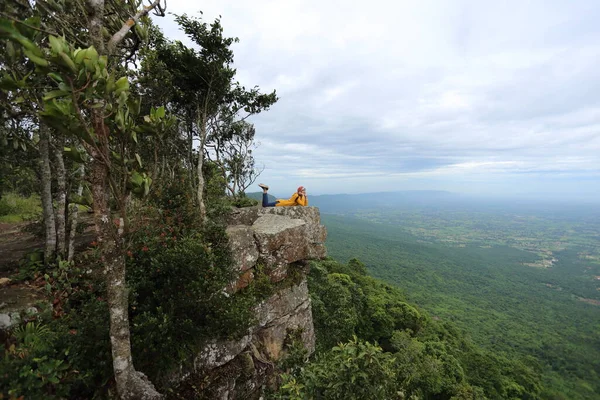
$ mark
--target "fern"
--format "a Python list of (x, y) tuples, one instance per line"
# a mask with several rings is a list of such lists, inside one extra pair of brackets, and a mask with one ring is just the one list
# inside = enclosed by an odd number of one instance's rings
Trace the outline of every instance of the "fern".
[(15, 329), (13, 335), (21, 345), (31, 351), (39, 351), (45, 349), (49, 344), (52, 332), (47, 326), (41, 323), (29, 322), (25, 325), (21, 325)]

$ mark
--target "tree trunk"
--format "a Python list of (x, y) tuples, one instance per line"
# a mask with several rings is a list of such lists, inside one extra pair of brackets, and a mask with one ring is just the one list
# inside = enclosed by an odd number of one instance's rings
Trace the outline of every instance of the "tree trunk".
[(198, 181), (197, 190), (197, 198), (199, 210), (199, 214), (201, 222), (204, 222), (206, 215), (206, 210), (204, 202), (203, 194), (205, 182), (203, 175), (203, 155), (201, 151), (198, 157), (197, 170), (197, 183)]
[(197, 166), (197, 197), (199, 212), (200, 221), (203, 222), (205, 221), (206, 211), (203, 194), (204, 190), (205, 182), (203, 174), (203, 167), (204, 145), (205, 145), (207, 132), (206, 131), (206, 118), (203, 116), (200, 126), (201, 133)]
[(66, 210), (67, 196), (66, 171), (63, 156), (63, 148), (64, 146), (61, 138), (56, 145), (54, 152), (56, 163), (56, 168), (57, 190), (55, 216), (57, 237), (57, 255), (64, 259), (66, 252)]
[(123, 234), (123, 218), (119, 219), (118, 226), (112, 219), (108, 203), (108, 168), (99, 158), (96, 153), (92, 162), (90, 178), (94, 208), (94, 222), (101, 253), (102, 262), (104, 266), (107, 288), (107, 299), (110, 316), (110, 335), (114, 374), (118, 392), (121, 399), (161, 399), (162, 397), (143, 373), (136, 371), (133, 365), (131, 350), (128, 310), (128, 296), (125, 280), (125, 260), (121, 246)]
[[(90, 176), (94, 206), (94, 219), (102, 260), (104, 264), (107, 287), (107, 296), (110, 318), (110, 334), (114, 373), (119, 397), (124, 400), (135, 399), (163, 399), (143, 373), (136, 371), (132, 361), (128, 312), (128, 295), (125, 279), (125, 260), (122, 249), (126, 215), (121, 215), (118, 228), (112, 220), (109, 204), (109, 178), (110, 170), (109, 131), (105, 125), (103, 111), (96, 109), (91, 114), (93, 129), (98, 138), (99, 147), (89, 146), (88, 151), (92, 157)], [(103, 37), (105, 0), (88, 0), (88, 24), (91, 41), (100, 55), (108, 55)], [(136, 18), (145, 15), (158, 5), (156, 0), (123, 25), (121, 30), (110, 39), (109, 46), (114, 49), (130, 28), (135, 24)], [(127, 193), (121, 193), (117, 195), (125, 197)]]
[(188, 115), (189, 120), (188, 125), (188, 163), (189, 168), (188, 172), (189, 176), (189, 182), (191, 193), (198, 190), (195, 183), (194, 171), (193, 148), (193, 127), (192, 116)]
[(39, 146), (40, 155), (41, 189), (42, 205), (45, 229), (45, 238), (44, 261), (47, 264), (53, 261), (56, 249), (57, 238), (56, 237), (56, 228), (52, 202), (52, 192), (51, 185), (52, 177), (50, 163), (49, 145), (50, 139), (50, 134), (48, 129), (44, 124), (40, 123), (39, 130), (40, 135)]
[[(68, 247), (67, 261), (72, 261), (74, 257), (75, 249), (75, 244), (76, 232), (78, 220), (78, 205), (73, 203), (69, 205), (70, 210), (71, 226), (70, 224)], [(80, 181), (78, 186), (77, 193), (78, 196), (81, 197), (83, 193), (83, 187), (84, 167), (82, 163), (78, 169), (78, 173)]]

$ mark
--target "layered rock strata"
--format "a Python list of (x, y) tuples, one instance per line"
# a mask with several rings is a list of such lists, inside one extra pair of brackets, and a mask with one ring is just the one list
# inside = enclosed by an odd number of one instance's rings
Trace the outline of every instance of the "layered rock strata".
[(234, 261), (241, 277), (226, 290), (234, 292), (248, 286), (258, 274), (265, 274), (278, 290), (271, 296), (255, 307), (256, 323), (241, 340), (214, 340), (207, 344), (195, 359), (194, 366), (195, 373), (202, 381), (202, 392), (212, 399), (259, 399), (265, 385), (273, 381), (275, 369), (274, 364), (285, 356), (285, 344), (290, 335), (300, 339), (309, 354), (314, 351), (315, 339), (310, 300), (306, 278), (308, 260), (321, 259), (326, 256), (325, 242), (326, 230), (320, 222), (319, 209), (314, 207), (278, 207), (274, 208), (253, 208), (235, 209), (231, 214), (227, 231)]

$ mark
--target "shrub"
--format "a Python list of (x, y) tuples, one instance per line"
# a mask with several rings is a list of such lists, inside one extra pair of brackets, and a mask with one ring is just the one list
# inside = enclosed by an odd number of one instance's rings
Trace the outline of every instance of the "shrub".
[(38, 322), (29, 322), (12, 330), (13, 342), (9, 347), (0, 363), (0, 383), (0, 393), (11, 398), (17, 398), (21, 396), (28, 398), (58, 398), (66, 396), (70, 390), (69, 382), (72, 377), (69, 372), (70, 366), (67, 360), (68, 351), (57, 351), (55, 344), (57, 335), (45, 325)]
[(285, 374), (278, 398), (280, 399), (301, 400), (306, 398), (351, 400), (378, 399), (384, 400), (401, 398), (395, 378), (394, 364), (395, 360), (393, 356), (382, 351), (381, 347), (353, 338), (349, 342), (340, 344), (314, 362), (307, 365), (296, 378)]
[(233, 206), (238, 208), (251, 207), (258, 205), (258, 201), (255, 199), (248, 197), (244, 194), (241, 195), (241, 196), (237, 198), (232, 200), (232, 204)]
[(13, 193), (5, 193), (0, 199), (0, 222), (17, 222), (33, 220), (40, 217), (41, 211), (41, 201), (38, 195), (32, 195), (28, 197), (23, 197)]
[[(186, 363), (191, 362), (205, 339), (213, 337), (235, 337), (245, 332), (251, 321), (253, 299), (247, 296), (239, 295), (230, 296), (224, 289), (235, 277), (229, 252), (228, 240), (223, 227), (208, 223), (201, 232), (176, 224), (168, 224), (170, 217), (160, 223), (148, 224), (132, 233), (127, 259), (127, 281), (131, 289), (130, 304), (130, 319), (132, 326), (132, 343), (136, 366), (143, 371), (158, 385), (166, 383), (170, 371)], [(163, 210), (163, 216), (168, 213)]]

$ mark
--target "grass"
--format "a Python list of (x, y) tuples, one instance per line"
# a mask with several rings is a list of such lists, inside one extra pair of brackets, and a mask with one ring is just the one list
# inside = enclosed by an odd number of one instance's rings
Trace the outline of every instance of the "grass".
[(42, 212), (40, 196), (36, 195), (32, 195), (28, 197), (22, 197), (15, 193), (5, 193), (0, 199), (0, 222), (5, 223), (16, 223), (36, 219)]

